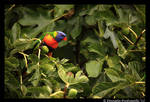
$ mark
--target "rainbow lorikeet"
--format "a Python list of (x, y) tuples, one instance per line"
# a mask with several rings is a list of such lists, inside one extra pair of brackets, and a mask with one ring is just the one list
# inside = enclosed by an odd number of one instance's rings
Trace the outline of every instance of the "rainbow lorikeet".
[(43, 42), (40, 43), (39, 49), (40, 48), (44, 45), (46, 45), (48, 47), (49, 51), (48, 56), (52, 56), (52, 51), (58, 47), (58, 43), (63, 40), (66, 41), (67, 39), (66, 34), (63, 32), (59, 31), (55, 31), (53, 32), (46, 32), (41, 35), (39, 39)]
[[(48, 56), (52, 56), (52, 51), (58, 47), (58, 43), (63, 40), (66, 41), (67, 39), (66, 34), (63, 32), (59, 31), (56, 31), (52, 32), (46, 32), (42, 34), (39, 38), (41, 40), (36, 40), (36, 41), (37, 42), (33, 43), (34, 47), (34, 51), (36, 51), (36, 49), (40, 48), (40, 50), (43, 46), (47, 46), (49, 51), (48, 54)], [(24, 77), (28, 74), (25, 72), (27, 71), (23, 72), (23, 77)], [(38, 42), (40, 41), (40, 43)]]

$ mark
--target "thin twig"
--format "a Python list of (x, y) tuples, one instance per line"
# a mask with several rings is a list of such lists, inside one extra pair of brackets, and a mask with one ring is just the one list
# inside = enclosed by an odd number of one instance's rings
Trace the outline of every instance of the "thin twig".
[(40, 57), (41, 49), (39, 49), (38, 56), (38, 63), (37, 63), (39, 67), (39, 65)]
[(20, 81), (21, 87), (21, 91), (23, 91), (22, 86), (23, 82), (22, 81), (22, 75), (20, 73)]
[(8, 10), (9, 13), (10, 9), (11, 11), (13, 7), (14, 9), (15, 5), (14, 3)]
[(43, 73), (40, 74), (45, 77), (47, 76)]
[(133, 34), (136, 38), (137, 40), (138, 37), (136, 33), (129, 27), (128, 28)]
[(123, 35), (124, 38), (132, 45), (134, 45), (134, 43), (125, 36)]
[(146, 95), (142, 92), (141, 92), (144, 97)]
[(142, 52), (146, 50), (144, 50), (127, 50), (130, 52)]
[(20, 88), (22, 93), (24, 94), (22, 84), (23, 86), (22, 76), (20, 73)]
[(134, 44), (134, 45), (138, 45), (137, 44), (142, 36), (145, 32), (147, 30), (144, 29), (139, 36)]
[(146, 31), (145, 28), (142, 32), (142, 34)]
[(24, 56), (26, 68), (28, 68), (27, 60), (26, 56), (28, 56), (28, 55), (22, 52), (18, 52)]
[(101, 22), (99, 20), (98, 25), (100, 35), (98, 36), (103, 37), (104, 33), (103, 28), (102, 30)]
[[(65, 13), (61, 16), (54, 19), (50, 21), (51, 22), (49, 23), (54, 22), (63, 17), (67, 15), (68, 15), (69, 10), (67, 13)], [(52, 9), (51, 13), (53, 11)]]
[(54, 22), (63, 17), (68, 14), (66, 13), (61, 16), (54, 19), (50, 21), (51, 22), (49, 23)]
[(64, 98), (66, 98), (66, 95), (67, 89), (69, 86), (69, 84), (66, 84), (64, 88)]
[(134, 82), (137, 84), (145, 84), (145, 82)]
[(29, 56), (28, 55), (22, 52), (18, 52), (21, 54), (25, 56)]
[(40, 59), (40, 55), (41, 49), (39, 49), (38, 58), (39, 59)]
[(40, 39), (38, 38), (33, 38), (30, 40), (39, 40), (40, 42)]
[(120, 61), (119, 62), (124, 68), (125, 70), (126, 68), (126, 67), (124, 63)]
[(49, 12), (51, 13), (55, 10), (53, 9), (49, 10)]
[(23, 84), (22, 79), (22, 75), (20, 73), (20, 84), (22, 85)]

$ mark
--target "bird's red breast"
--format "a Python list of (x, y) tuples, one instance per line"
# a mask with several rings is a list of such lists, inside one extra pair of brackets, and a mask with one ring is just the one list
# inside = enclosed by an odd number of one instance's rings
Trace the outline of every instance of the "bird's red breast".
[(55, 49), (56, 48), (58, 47), (58, 43), (51, 35), (47, 34), (44, 38), (43, 41), (49, 46)]

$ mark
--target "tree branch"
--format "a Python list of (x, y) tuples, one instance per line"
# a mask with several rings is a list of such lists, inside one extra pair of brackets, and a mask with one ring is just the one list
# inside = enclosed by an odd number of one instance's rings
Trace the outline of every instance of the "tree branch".
[(134, 45), (138, 45), (137, 44), (141, 38), (143, 34), (144, 34), (146, 30), (145, 29), (141, 32), (140, 36), (139, 36), (134, 44)]

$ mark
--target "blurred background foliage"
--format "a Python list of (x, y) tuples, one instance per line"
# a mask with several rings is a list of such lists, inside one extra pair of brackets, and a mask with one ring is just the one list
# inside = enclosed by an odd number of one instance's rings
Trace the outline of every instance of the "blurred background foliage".
[[(146, 23), (145, 14), (145, 5), (108, 5), (104, 4), (94, 5), (89, 4), (83, 5), (41, 4), (10, 4), (5, 6), (5, 17), (4, 22), (5, 26), (4, 28), (5, 34), (4, 38), (5, 44), (5, 69), (4, 78), (5, 92), (4, 97), (7, 98), (115, 98), (145, 98), (145, 63), (146, 57), (145, 53), (146, 49), (145, 28)], [(43, 53), (38, 52), (38, 54), (33, 52), (33, 48), (36, 37), (37, 38), (44, 32), (50, 32), (52, 31), (64, 31), (67, 35), (68, 41), (59, 43), (59, 47), (54, 52), (53, 57), (49, 58)], [(27, 75), (24, 75), (26, 70)]]

